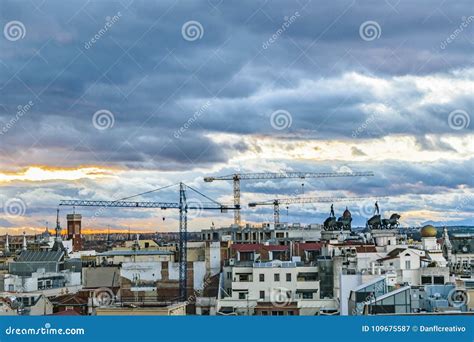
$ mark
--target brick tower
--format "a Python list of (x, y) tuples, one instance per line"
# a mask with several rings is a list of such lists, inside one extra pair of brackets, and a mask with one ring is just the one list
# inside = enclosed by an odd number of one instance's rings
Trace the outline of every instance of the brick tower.
[(81, 222), (82, 216), (83, 215), (77, 214), (68, 214), (67, 217), (67, 233), (68, 239), (72, 240), (73, 242), (73, 250), (74, 252), (82, 250)]

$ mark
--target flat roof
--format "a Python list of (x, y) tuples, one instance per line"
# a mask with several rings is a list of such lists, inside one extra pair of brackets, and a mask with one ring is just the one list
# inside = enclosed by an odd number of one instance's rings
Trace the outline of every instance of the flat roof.
[(98, 253), (97, 256), (118, 256), (139, 255), (174, 255), (174, 252), (169, 251), (153, 250), (129, 250), (131, 251), (125, 250), (119, 250), (115, 251), (114, 250), (110, 251), (107, 251), (102, 253)]

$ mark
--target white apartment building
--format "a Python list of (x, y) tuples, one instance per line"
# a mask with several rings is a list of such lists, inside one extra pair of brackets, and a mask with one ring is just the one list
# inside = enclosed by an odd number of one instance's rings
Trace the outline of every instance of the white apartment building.
[(331, 299), (320, 299), (319, 293), (318, 266), (305, 266), (298, 262), (272, 260), (274, 261), (247, 265), (226, 266), (220, 283), (223, 290), (219, 293), (217, 311), (227, 314), (250, 315), (316, 315), (321, 311), (336, 310), (336, 302)]

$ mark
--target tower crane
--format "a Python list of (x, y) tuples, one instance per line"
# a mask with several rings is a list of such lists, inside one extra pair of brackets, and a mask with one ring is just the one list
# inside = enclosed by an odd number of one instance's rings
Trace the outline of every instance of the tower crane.
[[(158, 208), (163, 210), (168, 209), (179, 209), (179, 297), (181, 301), (185, 301), (187, 296), (187, 214), (188, 210), (220, 210), (223, 214), (229, 210), (235, 210), (232, 206), (223, 205), (201, 193), (197, 190), (183, 183), (179, 183), (179, 202), (135, 201), (127, 201), (127, 199), (141, 195), (146, 193), (131, 196), (121, 200), (110, 201), (96, 200), (60, 200), (59, 206), (86, 207), (99, 207), (122, 208)], [(187, 204), (186, 190), (188, 188), (208, 199), (211, 203)], [(148, 193), (164, 189), (170, 186), (145, 192)]]
[(363, 172), (303, 172), (290, 171), (286, 172), (273, 172), (251, 173), (235, 173), (230, 175), (220, 176), (212, 176), (204, 177), (204, 182), (211, 182), (219, 180), (229, 180), (233, 181), (233, 187), (234, 205), (235, 209), (234, 214), (234, 224), (240, 226), (241, 222), (241, 218), (240, 211), (241, 207), (240, 202), (240, 181), (243, 180), (277, 179), (298, 178), (296, 179), (316, 178), (345, 177), (374, 176), (373, 172), (369, 171)]
[(366, 199), (366, 197), (311, 197), (293, 197), (289, 198), (275, 199), (265, 201), (257, 202), (251, 202), (247, 205), (252, 208), (259, 206), (266, 205), (273, 205), (274, 209), (274, 222), (276, 226), (280, 221), (280, 205), (300, 204), (317, 203), (329, 203), (336, 202), (353, 201), (357, 201)]

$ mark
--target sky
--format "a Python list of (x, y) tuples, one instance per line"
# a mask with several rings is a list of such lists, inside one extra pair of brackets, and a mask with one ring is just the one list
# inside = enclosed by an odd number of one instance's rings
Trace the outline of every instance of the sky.
[[(364, 177), (242, 181), (242, 221), (249, 223), (270, 222), (273, 218), (271, 205), (248, 209), (247, 202), (290, 197), (362, 197), (359, 201), (335, 203), (336, 215), (341, 215), (346, 205), (352, 213), (354, 226), (364, 226), (377, 198), (384, 218), (398, 211), (403, 226), (415, 226), (431, 223), (442, 225), (473, 225), (473, 156), (474, 70), (473, 57), (474, 9), (470, 0), (451, 2), (443, 0), (305, 1), (143, 1), (131, 0), (109, 1), (4, 0), (0, 1), (0, 145), (0, 233), (38, 232), (55, 226), (56, 209), (61, 199), (115, 200), (183, 181), (219, 202), (232, 204), (232, 183), (227, 181), (203, 183), (203, 176), (239, 173), (300, 171), (309, 172), (374, 171), (374, 177)], [(178, 231), (177, 210), (74, 209), (83, 215), (83, 232), (120, 231)], [(281, 222), (322, 223), (330, 212), (328, 202), (282, 207)], [(190, 212), (189, 230), (232, 224), (233, 214), (200, 210)], [(178, 202), (177, 186), (133, 199)], [(199, 203), (204, 199), (188, 190), (189, 201)], [(61, 225), (72, 209), (61, 207)]]

